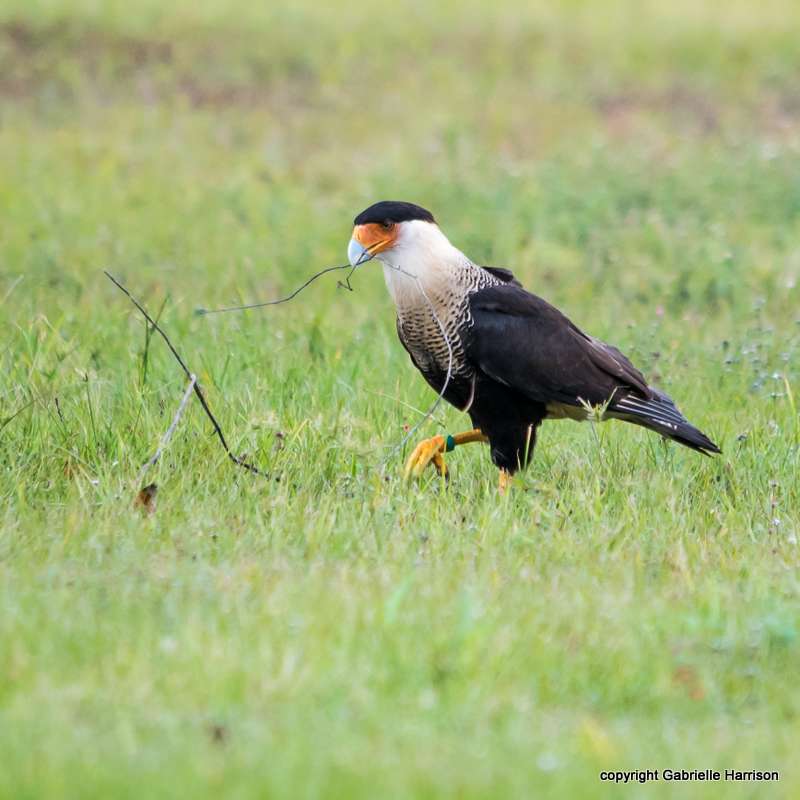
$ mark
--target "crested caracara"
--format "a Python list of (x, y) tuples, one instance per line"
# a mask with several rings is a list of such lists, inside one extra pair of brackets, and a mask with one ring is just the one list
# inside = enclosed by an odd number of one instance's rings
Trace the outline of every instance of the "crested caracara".
[(555, 307), (524, 289), (509, 270), (477, 265), (449, 242), (429, 211), (408, 202), (382, 201), (371, 206), (356, 217), (348, 254), (353, 267), (375, 257), (383, 264), (385, 280), (397, 310), (397, 329), (400, 340), (426, 381), (450, 403), (469, 414), (474, 429), (461, 434), (435, 437), (419, 443), (406, 463), (405, 475), (419, 475), (431, 462), (441, 474), (447, 474), (443, 454), (464, 443), (477, 441), (489, 443), (493, 463), (500, 469), (500, 489), (505, 489), (512, 474), (529, 462), (533, 452), (537, 428), (543, 420), (565, 418), (582, 421), (599, 409), (601, 416), (637, 424), (704, 454), (720, 453), (718, 446), (689, 422), (665, 393), (651, 386), (621, 351), (583, 332)]

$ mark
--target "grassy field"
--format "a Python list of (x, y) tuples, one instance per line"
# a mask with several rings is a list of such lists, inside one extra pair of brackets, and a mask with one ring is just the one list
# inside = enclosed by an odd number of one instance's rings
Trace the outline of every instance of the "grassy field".
[[(800, 10), (793, 0), (548, 2), (319, 2), (4, 0), (0, 19), (0, 797), (16, 797), (780, 797), (800, 797), (800, 545)], [(323, 266), (343, 263), (353, 215), (384, 197), (413, 200), (433, 210), (452, 241), (480, 262), (507, 266), (586, 329), (622, 347), (725, 451), (709, 460), (626, 425), (545, 424), (534, 464), (501, 499), (486, 449), (476, 446), (452, 453), (449, 490), (434, 475), (410, 486), (400, 480), (401, 453), (383, 462), (433, 398), (395, 338), (393, 310), (377, 267), (355, 274), (351, 294), (327, 275), (289, 306), (200, 319), (194, 308), (277, 297)], [(141, 318), (101, 271), (119, 275), (161, 320), (201, 382), (235, 450), (271, 473), (271, 480), (249, 475), (228, 463), (197, 403), (190, 405), (165, 456), (147, 477), (160, 485), (155, 514), (133, 509), (137, 474), (173, 418), (185, 381), (162, 342), (147, 339)], [(602, 769), (779, 769), (780, 783), (608, 786), (597, 778)], [(464, 429), (467, 418), (443, 408), (419, 436)]]

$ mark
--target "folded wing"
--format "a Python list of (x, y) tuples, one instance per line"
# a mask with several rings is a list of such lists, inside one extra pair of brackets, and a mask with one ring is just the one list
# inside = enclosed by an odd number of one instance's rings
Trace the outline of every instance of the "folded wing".
[(649, 428), (700, 452), (719, 452), (717, 446), (684, 418), (669, 397), (649, 386), (643, 376), (619, 350), (584, 333), (563, 314), (544, 300), (528, 292), (513, 281), (479, 290), (470, 297), (471, 325), (463, 337), (466, 355), (475, 367), (495, 381), (513, 388), (534, 401), (546, 404), (557, 415), (572, 416), (570, 409), (583, 409), (587, 406), (606, 406), (608, 415)]

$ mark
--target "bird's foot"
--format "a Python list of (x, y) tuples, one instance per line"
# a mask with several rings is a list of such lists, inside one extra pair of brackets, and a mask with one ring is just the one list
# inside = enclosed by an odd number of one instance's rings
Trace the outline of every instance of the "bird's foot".
[(428, 439), (424, 440), (417, 445), (406, 462), (404, 470), (404, 478), (419, 477), (428, 465), (432, 463), (440, 476), (447, 476), (447, 469), (443, 454), (446, 447), (446, 440), (444, 436), (438, 435)]
[(500, 495), (504, 495), (511, 489), (513, 478), (513, 474), (502, 468), (499, 475), (498, 490)]

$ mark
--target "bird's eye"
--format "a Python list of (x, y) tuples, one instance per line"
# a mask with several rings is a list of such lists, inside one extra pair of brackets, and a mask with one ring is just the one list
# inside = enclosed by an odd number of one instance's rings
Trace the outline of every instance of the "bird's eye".
[(389, 230), (394, 226), (393, 222), (389, 220), (385, 220), (385, 221), (381, 223), (381, 227), (385, 230)]

